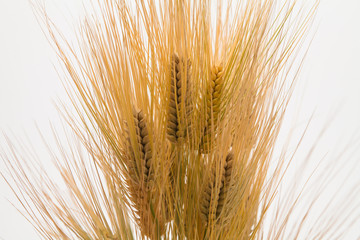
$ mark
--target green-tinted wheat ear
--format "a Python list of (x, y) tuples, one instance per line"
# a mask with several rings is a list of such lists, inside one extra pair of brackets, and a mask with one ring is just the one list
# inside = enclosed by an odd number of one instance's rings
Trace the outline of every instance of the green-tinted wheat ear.
[(169, 140), (173, 143), (181, 142), (184, 138), (189, 130), (190, 125), (191, 103), (190, 71), (191, 65), (190, 61), (181, 59), (174, 53), (171, 58), (171, 70), (169, 96), (168, 114), (167, 115), (168, 119), (167, 124), (167, 135)]
[[(231, 177), (232, 168), (234, 157), (233, 153), (231, 151), (226, 157), (223, 166), (219, 175), (216, 174), (216, 169), (214, 168), (208, 181), (208, 183), (204, 190), (203, 195), (200, 206), (201, 216), (205, 225), (209, 223), (214, 223), (217, 218), (219, 217), (224, 205), (229, 188)], [(220, 177), (220, 184), (216, 184), (216, 177)]]
[(218, 119), (221, 117), (221, 103), (223, 99), (223, 91), (224, 85), (223, 74), (223, 70), (222, 66), (212, 66), (210, 73), (210, 78), (208, 82), (206, 97), (206, 123), (203, 137), (202, 139), (201, 148), (203, 152), (207, 152), (211, 150), (213, 141), (216, 135)]

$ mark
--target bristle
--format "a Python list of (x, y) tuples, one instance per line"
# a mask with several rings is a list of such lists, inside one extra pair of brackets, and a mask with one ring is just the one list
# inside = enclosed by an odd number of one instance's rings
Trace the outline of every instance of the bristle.
[(207, 111), (206, 112), (206, 123), (204, 133), (204, 135), (202, 139), (201, 148), (203, 152), (208, 152), (212, 147), (212, 141), (214, 138), (216, 133), (218, 120), (220, 116), (224, 81), (223, 78), (223, 70), (222, 66), (215, 66), (211, 68), (210, 78), (207, 91), (206, 100)]
[[(167, 133), (169, 140), (173, 143), (181, 142), (185, 137), (187, 132), (190, 125), (189, 115), (191, 112), (190, 76), (190, 69), (191, 65), (189, 60), (185, 61), (181, 59), (174, 53), (171, 58), (171, 73), (170, 82), (171, 80), (170, 88), (168, 112)], [(185, 81), (183, 79), (183, 75), (187, 75)]]
[[(234, 156), (231, 151), (226, 157), (223, 167), (219, 176), (221, 177), (220, 184), (216, 185), (216, 179), (217, 175), (216, 173), (216, 169), (214, 168), (209, 179), (207, 186), (204, 191), (202, 197), (200, 208), (201, 215), (204, 223), (206, 225), (211, 222), (213, 223), (220, 215), (224, 205), (228, 191), (231, 178), (232, 167)], [(217, 192), (215, 188), (218, 188)]]

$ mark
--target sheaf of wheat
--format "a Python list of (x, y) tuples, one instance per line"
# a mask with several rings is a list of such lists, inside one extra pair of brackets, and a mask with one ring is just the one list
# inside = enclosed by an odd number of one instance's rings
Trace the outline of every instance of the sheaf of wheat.
[[(68, 74), (67, 89), (75, 111), (63, 110), (65, 118), (75, 134), (80, 147), (72, 147), (70, 153), (63, 150), (62, 158), (57, 159), (57, 165), (67, 190), (67, 195), (61, 194), (51, 177), (44, 172), (40, 178), (44, 184), (32, 180), (36, 174), (23, 166), (16, 150), (8, 160), (8, 167), (20, 191), (14, 190), (22, 203), (29, 219), (43, 239), (278, 239), (286, 239), (287, 214), (291, 215), (291, 207), (282, 220), (274, 212), (276, 222), (266, 226), (265, 222), (285, 169), (284, 159), (278, 160), (276, 171), (270, 172), (272, 154), (293, 85), (286, 87), (286, 74), (317, 9), (317, 2), (304, 16), (295, 13), (296, 1), (288, 1), (279, 8), (274, 0), (256, 1), (165, 0), (161, 1), (145, 0), (101, 0), (95, 7), (97, 14), (88, 14), (79, 30), (79, 44), (74, 46), (65, 39), (42, 7), (37, 7), (39, 17)], [(317, 229), (311, 236), (321, 236), (321, 229)]]

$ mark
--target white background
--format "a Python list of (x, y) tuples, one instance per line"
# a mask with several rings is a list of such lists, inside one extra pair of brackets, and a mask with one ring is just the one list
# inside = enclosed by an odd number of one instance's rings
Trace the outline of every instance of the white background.
[[(290, 118), (284, 125), (285, 129), (303, 129), (313, 113), (313, 122), (303, 143), (304, 149), (303, 158), (310, 147), (316, 143), (318, 156), (329, 155), (344, 148), (355, 149), (359, 146), (360, 123), (360, 0), (322, 0), (310, 36), (315, 35), (300, 76), (289, 111)], [(0, 0), (0, 131), (21, 138), (26, 132), (31, 140), (36, 131), (35, 123), (39, 125), (41, 129), (46, 129), (50, 122), (55, 125), (59, 124), (58, 114), (52, 102), (58, 98), (64, 100), (66, 96), (61, 84), (62, 71), (58, 76), (57, 71), (59, 64), (55, 55), (39, 26), (27, 0)], [(16, 201), (4, 180), (0, 178), (0, 240), (39, 239), (31, 226), (11, 204)], [(50, 16), (54, 18), (61, 29), (72, 31), (69, 27), (74, 26), (81, 13), (82, 5), (80, 0), (48, 0), (48, 9)], [(339, 166), (343, 163), (355, 167), (360, 159), (360, 152), (356, 152), (351, 156), (337, 159)], [(360, 183), (360, 177), (353, 176), (346, 185), (350, 188), (353, 184)], [(360, 230), (348, 234), (347, 239), (360, 239)], [(326, 133), (320, 141), (316, 142), (316, 136), (326, 127)], [(0, 136), (0, 146), (5, 146), (5, 140)], [(0, 172), (5, 170), (4, 164), (0, 161)], [(34, 146), (41, 148), (41, 143), (33, 142)], [(339, 175), (338, 184), (345, 176)], [(287, 134), (283, 133), (279, 136), (285, 138)], [(67, 12), (73, 12), (71, 17)]]

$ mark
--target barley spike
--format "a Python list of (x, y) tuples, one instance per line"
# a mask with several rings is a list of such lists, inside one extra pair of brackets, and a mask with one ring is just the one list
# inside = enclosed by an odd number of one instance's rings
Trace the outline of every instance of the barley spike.
[[(181, 142), (186, 135), (187, 130), (190, 126), (189, 114), (191, 113), (190, 75), (190, 69), (191, 65), (189, 60), (185, 61), (177, 56), (177, 54), (173, 54), (171, 58), (171, 67), (169, 103), (168, 110), (167, 131), (168, 139), (173, 143)], [(185, 82), (183, 79), (183, 75), (187, 76), (186, 77)]]
[(206, 104), (207, 108), (206, 115), (206, 123), (204, 133), (202, 140), (201, 148), (204, 153), (211, 149), (212, 145), (211, 144), (212, 140), (215, 136), (217, 128), (218, 119), (220, 116), (224, 81), (223, 78), (223, 70), (222, 66), (213, 66), (211, 69), (210, 78), (207, 91), (206, 98)]
[[(205, 225), (207, 225), (210, 221), (213, 222), (219, 217), (223, 208), (229, 188), (234, 155), (232, 152), (231, 152), (226, 155), (225, 162), (221, 171), (221, 177), (219, 186), (216, 186), (216, 173), (214, 168), (212, 172), (208, 183), (203, 193), (200, 208), (201, 216)], [(218, 191), (214, 191), (216, 187), (219, 187)]]
[[(133, 201), (138, 223), (141, 229), (141, 233), (150, 237), (152, 233), (154, 233), (153, 229), (159, 229), (163, 232), (163, 222), (155, 216), (155, 220), (152, 213), (150, 204), (154, 204), (151, 200), (150, 193), (153, 187), (152, 183), (153, 179), (153, 175), (152, 146), (146, 121), (146, 119), (142, 111), (138, 111), (134, 110), (133, 114), (136, 136), (136, 146), (133, 147), (130, 140), (130, 135), (128, 130), (128, 139), (129, 177), (129, 187), (132, 203)], [(135, 153), (138, 149), (138, 155)]]

